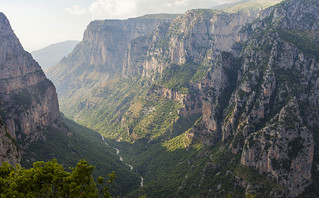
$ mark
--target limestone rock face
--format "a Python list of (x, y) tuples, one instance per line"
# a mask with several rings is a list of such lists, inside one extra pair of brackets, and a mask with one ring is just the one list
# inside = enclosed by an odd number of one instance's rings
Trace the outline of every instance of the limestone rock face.
[[(318, 74), (319, 68), (318, 55), (315, 51), (319, 37), (318, 30), (318, 19), (318, 14), (319, 4), (312, 1), (303, 1), (293, 0), (284, 2), (261, 13), (260, 18), (242, 29), (241, 33), (247, 38), (240, 56), (235, 56), (241, 53), (233, 50), (233, 59), (222, 58), (222, 62), (205, 81), (211, 81), (203, 101), (203, 123), (208, 131), (203, 130), (200, 134), (206, 138), (205, 142), (211, 145), (220, 140), (229, 145), (233, 152), (241, 154), (241, 164), (257, 169), (261, 173), (265, 173), (284, 187), (282, 197), (297, 197), (312, 181), (311, 169), (313, 164), (314, 148), (314, 133), (318, 133), (315, 129), (319, 126), (318, 112), (319, 114), (318, 97), (319, 91), (318, 82), (319, 78)], [(231, 90), (226, 91), (225, 87), (230, 84), (232, 79), (237, 81)], [(314, 43), (314, 47), (310, 49), (304, 47), (303, 43)], [(231, 66), (236, 75), (224, 71)]]
[(162, 97), (176, 101), (183, 105), (183, 106), (179, 111), (179, 115), (186, 117), (196, 114), (201, 114), (202, 110), (202, 95), (198, 87), (194, 87), (192, 88), (195, 93), (190, 95), (190, 94), (181, 93), (178, 91), (166, 88), (160, 85), (154, 84), (148, 91), (147, 96), (157, 96)]
[(177, 18), (169, 24), (164, 24), (156, 28), (152, 34), (146, 37), (137, 39), (130, 43), (124, 64), (123, 73), (126, 76), (143, 75), (141, 76), (151, 77), (158, 73), (162, 73), (165, 68), (172, 64), (180, 64), (191, 63), (211, 65), (215, 63), (215, 58), (219, 55), (221, 51), (229, 51), (235, 41), (242, 40), (237, 34), (243, 25), (250, 22), (258, 16), (260, 9), (248, 9), (244, 11), (240, 11), (235, 13), (228, 13), (223, 11), (199, 9), (200, 10), (190, 10), (183, 15)]
[[(57, 96), (54, 85), (47, 79), (39, 65), (33, 59), (31, 55), (23, 49), (17, 38), (13, 32), (7, 19), (4, 14), (0, 13), (0, 71), (0, 111), (3, 122), (6, 129), (4, 133), (8, 133), (7, 137), (12, 137), (16, 142), (21, 142), (21, 147), (27, 146), (28, 143), (45, 138), (41, 131), (47, 126), (52, 126), (66, 132), (68, 131), (64, 126), (59, 112), (59, 108)], [(17, 158), (14, 162), (20, 161)]]
[(89, 24), (84, 34), (82, 42), (80, 42), (69, 56), (65, 58), (58, 64), (52, 67), (48, 70), (48, 76), (54, 83), (57, 87), (59, 94), (63, 95), (69, 91), (84, 87), (91, 87), (101, 82), (117, 77), (119, 77), (122, 71), (124, 56), (130, 42), (134, 39), (140, 36), (144, 36), (150, 33), (159, 24), (171, 21), (169, 17), (162, 19), (154, 17), (140, 17), (123, 20), (114, 20), (94, 21)]
[(223, 135), (220, 119), (223, 114), (223, 109), (227, 106), (227, 102), (230, 98), (230, 94), (236, 85), (237, 82), (238, 64), (236, 64), (235, 59), (232, 54), (223, 52), (219, 58), (216, 65), (213, 70), (209, 72), (206, 79), (202, 84), (204, 94), (202, 102), (203, 104), (202, 109), (203, 119), (203, 123), (206, 127), (207, 130), (202, 130), (200, 136), (204, 137), (204, 141), (210, 146), (220, 140)]
[[(301, 118), (298, 104), (296, 98), (293, 98), (286, 106), (281, 109), (280, 113), (273, 118), (268, 125), (257, 132), (252, 133), (246, 138), (241, 159), (241, 163), (246, 166), (254, 167), (261, 173), (269, 173), (277, 181), (286, 187), (286, 193), (293, 197), (295, 197), (303, 191), (305, 186), (309, 185), (311, 181), (311, 171), (314, 152), (314, 140), (311, 131), (306, 127)], [(288, 121), (289, 127), (287, 124)]]
[(153, 85), (148, 91), (147, 95), (162, 96), (163, 96), (168, 99), (174, 100), (180, 103), (184, 103), (183, 102), (186, 96), (186, 94), (179, 93), (178, 91), (174, 91), (170, 89), (163, 87), (159, 85)]
[(19, 164), (21, 159), (21, 155), (17, 148), (15, 140), (12, 137), (8, 132), (4, 125), (3, 124), (1, 119), (0, 128), (0, 164), (5, 161), (9, 162), (12, 165)]
[[(123, 68), (123, 76), (130, 77), (143, 76), (153, 81), (162, 76), (164, 70), (169, 68), (174, 64), (180, 65), (187, 64), (193, 65), (194, 69), (200, 65), (208, 65), (214, 68), (218, 55), (223, 51), (229, 51), (235, 41), (243, 40), (239, 35), (239, 31), (246, 23), (250, 22), (257, 17), (260, 10), (260, 8), (248, 9), (233, 13), (221, 11), (205, 9), (192, 10), (188, 11), (183, 15), (177, 18), (170, 23), (165, 23), (160, 25), (149, 35), (137, 38), (132, 41), (129, 46), (125, 58)], [(206, 84), (191, 83), (189, 89), (196, 93), (190, 94), (183, 94), (176, 90), (171, 90), (160, 85), (152, 86), (148, 94), (152, 94), (174, 100), (184, 105), (180, 110), (179, 114), (185, 117), (194, 114), (200, 114), (202, 110), (202, 89), (207, 86)]]

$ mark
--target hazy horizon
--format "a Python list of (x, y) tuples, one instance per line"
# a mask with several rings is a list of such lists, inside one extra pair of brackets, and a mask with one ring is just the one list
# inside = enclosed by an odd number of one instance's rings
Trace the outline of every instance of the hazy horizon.
[(83, 33), (89, 23), (94, 20), (113, 19), (125, 19), (140, 16), (147, 14), (166, 13), (183, 13), (190, 9), (201, 8), (208, 8), (221, 4), (239, 1), (240, 0), (151, 0), (53, 0), (49, 1), (33, 0), (26, 1), (20, 0), (14, 0), (10, 1), (0, 0), (2, 9), (0, 11), (6, 15), (10, 22), (12, 28), (25, 49), (30, 52), (43, 48), (52, 44), (70, 40), (82, 40)]

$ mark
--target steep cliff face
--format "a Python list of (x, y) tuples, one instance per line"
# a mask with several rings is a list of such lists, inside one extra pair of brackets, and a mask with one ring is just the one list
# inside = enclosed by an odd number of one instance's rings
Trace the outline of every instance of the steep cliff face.
[(201, 113), (202, 105), (202, 85), (198, 84), (206, 74), (210, 67), (215, 65), (216, 59), (221, 52), (230, 50), (235, 41), (241, 40), (238, 33), (242, 26), (251, 21), (257, 17), (261, 7), (249, 8), (244, 7), (235, 12), (227, 12), (207, 9), (197, 10), (190, 10), (170, 23), (166, 23), (159, 26), (149, 35), (135, 39), (130, 44), (126, 56), (123, 68), (123, 75), (127, 77), (134, 77), (139, 76), (146, 77), (155, 84), (148, 90), (148, 95), (160, 96), (177, 101), (183, 105), (179, 112), (179, 114), (185, 117)]
[(31, 55), (24, 50), (19, 41), (13, 32), (7, 19), (1, 12), (0, 14), (0, 67), (1, 71), (0, 76), (0, 114), (9, 137), (10, 136), (17, 141), (21, 142), (22, 147), (33, 141), (44, 138), (41, 130), (49, 125), (66, 132), (65, 128), (60, 117), (58, 101), (54, 85), (47, 79), (40, 67), (33, 59)]
[[(318, 116), (319, 111), (318, 102), (318, 71), (319, 67), (318, 62), (319, 37), (318, 30), (318, 13), (319, 5), (317, 1), (302, 1), (295, 0), (284, 2), (265, 11), (258, 20), (243, 29), (248, 39), (243, 45), (241, 56), (232, 58), (231, 53), (226, 57), (222, 57), (222, 64), (214, 69), (210, 78), (219, 79), (217, 83), (211, 83), (210, 90), (206, 95), (203, 106), (203, 122), (207, 129), (201, 135), (211, 145), (221, 140), (225, 143), (229, 143), (233, 153), (241, 153), (241, 164), (247, 166), (256, 168), (260, 173), (266, 173), (285, 188), (282, 196), (294, 197), (301, 193), (312, 181), (311, 173), (314, 151), (314, 134), (319, 123)], [(235, 78), (237, 82), (229, 94), (230, 97), (219, 97), (228, 94), (225, 88), (231, 83), (230, 79)], [(227, 73), (228, 68), (238, 72), (233, 75)], [(237, 51), (232, 54), (240, 54)]]
[(164, 24), (156, 28), (152, 35), (134, 40), (130, 45), (126, 57), (126, 62), (124, 62), (123, 74), (127, 76), (142, 75), (142, 76), (151, 77), (159, 73), (161, 74), (165, 68), (172, 64), (181, 64), (192, 63), (210, 65), (215, 64), (215, 58), (219, 55), (221, 51), (229, 51), (233, 43), (241, 39), (237, 34), (243, 25), (255, 19), (258, 15), (260, 8), (252, 8), (250, 9), (244, 9), (234, 13), (214, 10), (207, 10), (203, 9), (195, 10), (191, 10), (176, 19), (170, 24)]
[(83, 41), (79, 43), (70, 55), (62, 60), (61, 62), (48, 70), (48, 76), (56, 85), (59, 94), (63, 95), (69, 91), (83, 87), (87, 87), (89, 88), (95, 85), (100, 81), (105, 81), (119, 76), (122, 70), (123, 60), (126, 50), (130, 41), (140, 36), (148, 35), (157, 25), (170, 21), (178, 15), (165, 15), (161, 17), (157, 17), (157, 15), (151, 15), (142, 17), (125, 20), (114, 20), (94, 21), (89, 24), (85, 32), (84, 31)]
[(221, 139), (222, 135), (222, 126), (220, 120), (223, 115), (223, 111), (226, 107), (228, 105), (227, 100), (229, 100), (232, 92), (236, 86), (237, 80), (237, 76), (239, 67), (238, 63), (239, 61), (233, 55), (229, 53), (223, 52), (218, 59), (216, 65), (213, 69), (214, 70), (209, 72), (206, 79), (202, 83), (202, 88), (201, 92), (205, 93), (202, 100), (203, 106), (202, 105), (203, 122), (207, 129), (201, 131), (200, 137), (209, 137), (205, 139), (206, 144), (211, 145), (215, 143)]
[(21, 155), (19, 151), (18, 150), (15, 140), (8, 132), (4, 125), (3, 124), (1, 119), (0, 122), (0, 164), (5, 161), (9, 162), (12, 165), (19, 164), (21, 159)]

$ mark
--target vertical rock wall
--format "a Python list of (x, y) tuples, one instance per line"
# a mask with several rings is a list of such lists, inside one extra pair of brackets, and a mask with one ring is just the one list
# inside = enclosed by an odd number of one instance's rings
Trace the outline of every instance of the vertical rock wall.
[[(55, 88), (51, 81), (48, 80), (44, 74), (41, 68), (28, 52), (25, 51), (11, 28), (9, 22), (4, 14), (0, 13), (0, 99), (0, 114), (4, 125), (2, 128), (2, 134), (5, 134), (8, 141), (11, 137), (14, 141), (21, 143), (18, 147), (23, 147), (34, 141), (41, 139), (45, 139), (42, 132), (47, 126), (52, 126), (67, 133), (67, 129), (65, 128), (60, 115), (57, 96)], [(19, 157), (10, 161), (12, 162), (19, 162)], [(6, 147), (10, 144), (10, 141), (5, 143)]]

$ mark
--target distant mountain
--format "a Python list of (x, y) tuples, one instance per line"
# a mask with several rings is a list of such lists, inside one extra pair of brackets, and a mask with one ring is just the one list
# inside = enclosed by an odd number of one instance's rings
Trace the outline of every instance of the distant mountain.
[(241, 9), (254, 8), (260, 8), (264, 9), (282, 1), (283, 0), (242, 0), (240, 1), (239, 1), (232, 3), (223, 4), (212, 7), (211, 9), (223, 10), (230, 11), (237, 11)]
[(236, 5), (240, 5), (240, 4), (249, 2), (251, 0), (240, 0), (242, 1), (238, 1), (233, 3), (227, 3), (214, 6), (209, 9), (217, 9), (219, 10), (235, 6)]
[(64, 57), (71, 53), (74, 48), (79, 42), (80, 41), (76, 41), (72, 40), (70, 41), (66, 41), (54, 44), (51, 45), (41, 49), (31, 52), (32, 55), (35, 60), (39, 63), (43, 70), (45, 70), (52, 66), (56, 64)]

